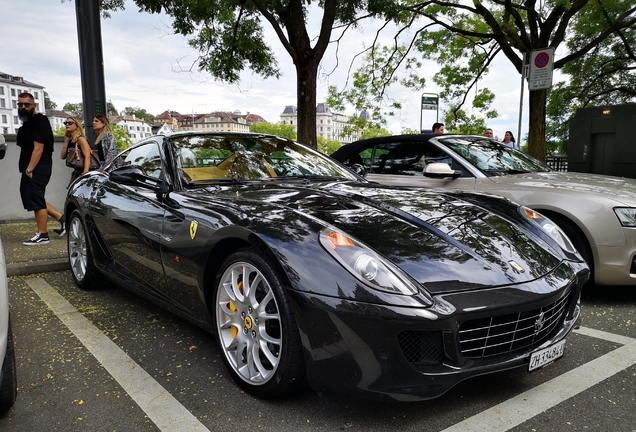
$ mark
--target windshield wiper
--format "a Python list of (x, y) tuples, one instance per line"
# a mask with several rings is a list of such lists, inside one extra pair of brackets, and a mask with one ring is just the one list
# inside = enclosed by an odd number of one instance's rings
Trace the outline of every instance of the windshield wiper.
[[(253, 181), (255, 180), (250, 180), (231, 178), (216, 178), (218, 179), (193, 180), (189, 181), (187, 184), (188, 187), (203, 186), (209, 185), (228, 184), (244, 184), (249, 181)], [(261, 180), (256, 180), (259, 181)]]
[(290, 179), (292, 180), (296, 179), (307, 180), (335, 180), (339, 181), (344, 180), (350, 180), (340, 176), (318, 175), (306, 174), (300, 175), (281, 176), (273, 178), (274, 179), (286, 180)]

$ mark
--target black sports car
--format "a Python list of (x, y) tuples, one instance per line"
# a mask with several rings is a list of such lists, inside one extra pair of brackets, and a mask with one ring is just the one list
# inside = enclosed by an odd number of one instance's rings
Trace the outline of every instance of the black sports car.
[(314, 390), (346, 392), (379, 399), (414, 400), (437, 397), (462, 380), (475, 375), (523, 366), (531, 370), (545, 366), (563, 354), (565, 338), (580, 317), (580, 291), (590, 272), (561, 229), (536, 212), (492, 195), (438, 190), (433, 192), (381, 185), (364, 180), (333, 160), (303, 145), (273, 136), (252, 134), (176, 133), (151, 137), (124, 151), (105, 170), (84, 175), (71, 185), (65, 207), (68, 230), (68, 251), (73, 277), (80, 288), (91, 288), (91, 279), (101, 273), (212, 332), (228, 369), (238, 384), (254, 396), (271, 397), (292, 392), (307, 382)]

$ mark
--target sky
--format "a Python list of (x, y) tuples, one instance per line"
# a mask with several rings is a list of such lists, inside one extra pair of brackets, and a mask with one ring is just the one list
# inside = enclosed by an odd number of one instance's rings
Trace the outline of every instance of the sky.
[[(264, 79), (248, 71), (242, 72), (240, 85), (229, 85), (216, 81), (204, 72), (198, 72), (195, 62), (199, 53), (188, 45), (186, 37), (172, 33), (171, 18), (163, 14), (140, 13), (132, 1), (126, 1), (126, 11), (113, 12), (111, 18), (102, 20), (102, 45), (107, 98), (119, 110), (129, 107), (139, 107), (154, 115), (170, 110), (185, 114), (239, 110), (243, 115), (248, 112), (259, 115), (269, 122), (277, 123), (286, 105), (296, 105), (295, 70), (291, 60), (272, 30), (266, 25), (265, 38), (275, 53), (282, 75), (279, 79)], [(73, 0), (0, 0), (0, 71), (16, 76), (44, 87), (50, 98), (60, 109), (68, 102), (82, 102), (75, 4)], [(508, 129), (517, 137), (521, 89), (520, 76), (507, 60), (503, 58), (494, 63), (488, 76), (480, 82), (480, 86), (490, 88), (496, 95), (494, 106), (501, 116), (487, 123), (501, 140)], [(331, 45), (322, 62), (318, 78), (317, 101), (324, 102), (329, 85), (344, 87), (354, 54), (361, 51), (375, 35), (375, 28), (371, 22), (346, 34), (337, 50), (335, 44)], [(403, 102), (403, 108), (396, 117), (388, 119), (388, 129), (396, 135), (404, 128), (418, 129), (421, 124), (426, 129), (436, 120), (434, 111), (420, 111), (421, 92), (398, 88), (391, 90), (390, 96)], [(523, 98), (521, 138), (527, 134), (528, 95), (526, 83)], [(436, 63), (426, 63), (423, 73), (430, 84), (437, 69)], [(439, 89), (432, 85), (423, 91), (427, 93), (438, 93)], [(317, 35), (318, 27), (313, 25), (313, 35)], [(343, 114), (355, 114), (352, 108)], [(310, 26), (317, 15), (313, 13)]]

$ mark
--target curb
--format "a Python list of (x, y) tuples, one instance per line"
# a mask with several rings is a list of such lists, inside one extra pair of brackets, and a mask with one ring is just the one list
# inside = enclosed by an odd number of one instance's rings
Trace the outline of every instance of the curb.
[(63, 271), (70, 270), (70, 265), (67, 258), (58, 258), (56, 259), (44, 259), (37, 262), (21, 263), (6, 263), (6, 270), (8, 277), (55, 271)]

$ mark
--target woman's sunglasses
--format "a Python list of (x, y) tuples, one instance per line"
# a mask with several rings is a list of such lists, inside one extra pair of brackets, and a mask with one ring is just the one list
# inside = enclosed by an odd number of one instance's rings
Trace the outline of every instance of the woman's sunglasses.
[(75, 124), (74, 122), (70, 121), (65, 121), (67, 122), (63, 122), (63, 124), (69, 126), (67, 125), (71, 125)]

